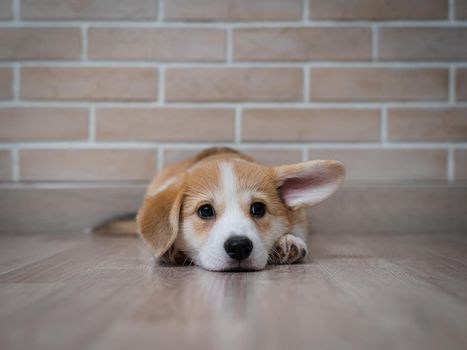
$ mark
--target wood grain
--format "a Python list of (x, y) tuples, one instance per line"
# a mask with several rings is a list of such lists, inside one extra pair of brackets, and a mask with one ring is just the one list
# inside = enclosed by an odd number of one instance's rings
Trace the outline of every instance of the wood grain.
[(246, 273), (213, 273), (194, 267), (177, 267), (157, 265), (138, 239), (130, 237), (102, 237), (80, 234), (1, 235), (0, 241), (0, 346), (3, 350), (16, 349), (272, 349), (465, 349), (467, 345), (465, 326), (467, 319), (467, 236), (457, 233), (444, 233), (379, 234), (369, 232), (357, 234), (314, 234), (310, 241), (311, 262), (299, 265), (268, 267), (265, 271)]

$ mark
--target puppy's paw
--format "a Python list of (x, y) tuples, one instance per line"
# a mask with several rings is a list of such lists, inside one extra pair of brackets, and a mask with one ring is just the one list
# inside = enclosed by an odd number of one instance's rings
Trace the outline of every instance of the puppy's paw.
[(307, 254), (307, 248), (306, 244), (302, 239), (291, 234), (286, 234), (279, 239), (275, 244), (269, 256), (268, 260), (270, 264), (292, 264), (298, 262), (304, 258)]

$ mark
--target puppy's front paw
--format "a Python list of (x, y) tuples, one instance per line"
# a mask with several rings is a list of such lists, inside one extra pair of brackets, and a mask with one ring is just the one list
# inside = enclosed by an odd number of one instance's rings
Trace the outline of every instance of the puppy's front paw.
[(291, 234), (286, 234), (279, 239), (275, 244), (269, 256), (268, 260), (270, 264), (290, 264), (298, 262), (302, 259), (307, 255), (307, 247), (305, 243), (302, 239)]

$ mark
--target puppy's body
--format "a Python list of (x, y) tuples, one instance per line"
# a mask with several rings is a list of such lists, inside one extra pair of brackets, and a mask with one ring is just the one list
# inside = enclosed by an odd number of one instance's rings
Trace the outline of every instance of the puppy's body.
[(189, 261), (210, 270), (221, 271), (239, 269), (258, 270), (264, 268), (267, 263), (295, 263), (307, 254), (306, 242), (307, 222), (303, 208), (310, 206), (326, 198), (336, 190), (344, 174), (343, 165), (335, 161), (316, 161), (276, 167), (269, 167), (259, 164), (250, 157), (229, 148), (213, 148), (169, 166), (152, 180), (148, 188), (145, 199), (137, 217), (138, 231), (155, 255), (164, 261), (179, 264)]

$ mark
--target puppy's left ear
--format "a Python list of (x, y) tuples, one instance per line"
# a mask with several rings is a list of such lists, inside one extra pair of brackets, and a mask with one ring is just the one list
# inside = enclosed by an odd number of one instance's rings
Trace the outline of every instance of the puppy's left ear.
[(183, 197), (182, 185), (179, 181), (170, 185), (156, 194), (145, 198), (143, 204), (138, 213), (137, 218), (138, 229), (140, 234), (143, 239), (150, 247), (157, 258), (161, 258), (170, 248), (178, 235), (181, 206)]
[(337, 189), (341, 183), (345, 175), (345, 167), (341, 162), (333, 160), (315, 160), (295, 164), (278, 166), (273, 168), (277, 183), (275, 183), (285, 204), (293, 209), (312, 206), (324, 200), (333, 194)]

